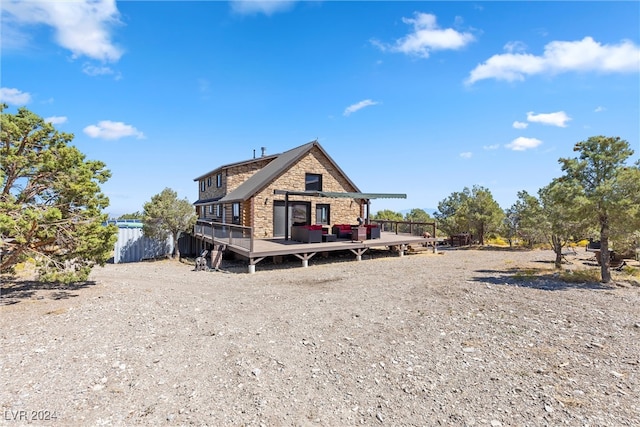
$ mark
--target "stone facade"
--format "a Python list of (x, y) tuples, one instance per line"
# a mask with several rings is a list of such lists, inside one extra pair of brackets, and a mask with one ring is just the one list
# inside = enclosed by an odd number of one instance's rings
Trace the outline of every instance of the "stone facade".
[[(255, 237), (273, 237), (273, 217), (274, 205), (276, 201), (284, 202), (285, 195), (274, 195), (274, 190), (305, 191), (305, 173), (322, 174), (322, 190), (329, 192), (354, 192), (358, 190), (353, 188), (341, 173), (333, 167), (332, 162), (319, 150), (314, 148), (287, 171), (264, 189), (254, 196), (254, 204), (255, 208), (252, 225)], [(330, 204), (330, 224), (343, 223), (356, 224), (357, 217), (362, 216), (360, 201), (352, 199), (299, 196), (289, 196), (289, 203), (296, 202), (311, 202), (311, 223), (316, 223), (315, 210), (317, 204)]]
[[(199, 180), (199, 200), (218, 198), (222, 197), (230, 192), (234, 190), (256, 172), (269, 163), (273, 159), (264, 159), (260, 158), (255, 160), (212, 171), (209, 175), (204, 177)], [(218, 178), (221, 184), (218, 188)]]
[[(322, 175), (322, 191), (333, 192), (358, 192), (319, 147), (314, 146), (287, 170), (246, 201), (241, 204), (241, 225), (252, 227), (255, 238), (268, 238), (274, 235), (273, 223), (274, 207), (278, 202), (284, 203), (286, 196), (274, 194), (274, 190), (305, 191), (305, 177), (307, 173)], [(199, 181), (199, 200), (207, 200), (222, 197), (232, 191), (272, 160), (271, 159), (258, 159), (215, 171)], [(316, 223), (316, 204), (329, 205), (329, 224), (355, 224), (358, 217), (363, 216), (363, 200), (353, 199), (298, 196), (291, 195), (288, 202), (310, 202), (311, 223)], [(215, 207), (211, 208), (215, 203), (204, 205), (204, 215), (199, 209), (198, 216), (222, 222), (222, 217), (216, 217)], [(225, 212), (225, 222), (232, 223), (232, 204), (225, 204), (222, 208)], [(217, 174), (221, 174), (221, 186), (217, 187)], [(203, 192), (202, 181), (205, 186)]]

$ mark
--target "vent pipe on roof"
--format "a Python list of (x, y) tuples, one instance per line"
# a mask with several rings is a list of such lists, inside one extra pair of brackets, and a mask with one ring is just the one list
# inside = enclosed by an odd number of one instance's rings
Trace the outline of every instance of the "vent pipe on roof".
[(265, 157), (266, 153), (266, 147), (261, 147), (262, 157)]
[(253, 149), (253, 159), (257, 158), (256, 157), (256, 151), (257, 150)]

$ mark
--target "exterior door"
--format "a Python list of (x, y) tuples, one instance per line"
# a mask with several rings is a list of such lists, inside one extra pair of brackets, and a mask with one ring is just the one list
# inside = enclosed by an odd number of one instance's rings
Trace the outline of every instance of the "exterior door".
[[(288, 223), (287, 226), (289, 231), (288, 235), (290, 236), (291, 225), (296, 224), (311, 224), (311, 202), (301, 202), (289, 201)], [(274, 201), (273, 214), (273, 230), (274, 237), (284, 237), (285, 233), (285, 201)]]

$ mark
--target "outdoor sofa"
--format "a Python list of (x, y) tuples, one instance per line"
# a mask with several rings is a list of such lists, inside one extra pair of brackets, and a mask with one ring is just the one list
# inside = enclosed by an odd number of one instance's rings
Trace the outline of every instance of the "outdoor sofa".
[[(359, 227), (358, 225), (344, 224), (335, 224), (332, 228), (332, 234), (334, 234), (340, 239), (351, 239), (353, 234), (353, 228)], [(367, 224), (362, 227), (366, 227), (366, 239), (380, 239), (380, 229), (377, 224)]]
[(322, 225), (293, 225), (291, 228), (291, 239), (297, 241), (308, 243), (318, 243), (322, 242), (322, 236), (323, 230)]

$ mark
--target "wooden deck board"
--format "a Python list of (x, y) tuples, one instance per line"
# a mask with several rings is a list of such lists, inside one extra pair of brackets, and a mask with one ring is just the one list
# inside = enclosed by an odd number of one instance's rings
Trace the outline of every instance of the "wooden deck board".
[[(380, 238), (361, 241), (353, 241), (346, 239), (341, 239), (334, 242), (310, 243), (305, 243), (289, 240), (284, 240), (284, 238), (260, 239), (254, 239), (252, 251), (242, 247), (233, 245), (227, 245), (227, 249), (249, 260), (250, 265), (254, 265), (266, 257), (273, 256), (295, 255), (304, 256), (315, 253), (348, 250), (363, 252), (370, 248), (399, 247), (403, 245), (432, 243), (436, 239), (389, 232), (381, 232)], [(209, 237), (200, 235), (195, 236), (209, 243), (213, 243)]]

